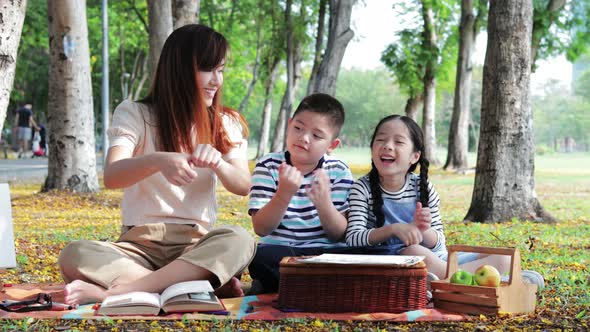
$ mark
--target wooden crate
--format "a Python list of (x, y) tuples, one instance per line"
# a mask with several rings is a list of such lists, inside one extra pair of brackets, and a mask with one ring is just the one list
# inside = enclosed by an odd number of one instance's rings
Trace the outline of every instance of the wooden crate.
[[(453, 245), (448, 248), (449, 253), (446, 276), (443, 280), (431, 282), (434, 306), (446, 310), (471, 314), (496, 314), (500, 312), (513, 313), (526, 313), (535, 311), (537, 285), (523, 282), (521, 272), (521, 262), (519, 250), (515, 248), (496, 248), (458, 245)], [(450, 283), (450, 277), (458, 270), (457, 257), (457, 252), (471, 252), (487, 254), (507, 255), (511, 257), (510, 277), (508, 282), (502, 282), (499, 287), (470, 286)]]

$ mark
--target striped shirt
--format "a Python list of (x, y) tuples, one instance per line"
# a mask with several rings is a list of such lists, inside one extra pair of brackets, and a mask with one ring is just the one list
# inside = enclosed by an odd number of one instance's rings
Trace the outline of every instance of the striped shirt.
[[(350, 208), (348, 218), (348, 223), (346, 235), (346, 241), (349, 246), (359, 247), (374, 245), (369, 242), (369, 234), (376, 226), (376, 218), (372, 211), (373, 201), (370, 187), (369, 176), (365, 175), (356, 181), (350, 190), (349, 201)], [(412, 202), (414, 204), (419, 201), (419, 192), (420, 176), (411, 172), (406, 178), (406, 182), (401, 190), (394, 192), (388, 192), (381, 187), (381, 191), (383, 200), (389, 200), (394, 202), (405, 203)], [(437, 232), (438, 238), (436, 245), (431, 250), (434, 252), (441, 250), (446, 252), (445, 239), (440, 212), (440, 199), (431, 182), (428, 182), (429, 194), (429, 205), (432, 219), (431, 224), (431, 228)]]
[[(287, 210), (278, 227), (270, 234), (260, 238), (260, 243), (301, 247), (337, 247), (346, 246), (345, 242), (334, 242), (327, 237), (321, 224), (317, 210), (307, 194), (306, 187), (310, 185), (314, 179), (313, 172), (306, 174), (300, 187), (289, 203)], [(269, 202), (278, 189), (279, 174), (278, 169), (283, 161), (290, 165), (289, 152), (271, 153), (264, 156), (257, 162), (252, 178), (252, 185), (249, 202), (249, 214), (259, 210)], [(347, 198), (349, 191), (354, 179), (348, 166), (343, 162), (330, 156), (326, 155), (319, 161), (317, 168), (323, 168), (330, 180), (331, 186), (331, 200), (338, 212), (345, 213), (349, 208)]]

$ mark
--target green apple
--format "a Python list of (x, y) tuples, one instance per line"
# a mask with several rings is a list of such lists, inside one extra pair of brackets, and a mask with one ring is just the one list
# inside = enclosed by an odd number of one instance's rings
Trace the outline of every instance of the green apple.
[(499, 271), (494, 267), (490, 265), (483, 265), (476, 269), (473, 277), (477, 284), (480, 286), (496, 287), (500, 285), (501, 277)]
[(471, 285), (473, 280), (473, 278), (472, 274), (466, 271), (462, 270), (457, 270), (451, 277), (450, 282), (456, 284)]

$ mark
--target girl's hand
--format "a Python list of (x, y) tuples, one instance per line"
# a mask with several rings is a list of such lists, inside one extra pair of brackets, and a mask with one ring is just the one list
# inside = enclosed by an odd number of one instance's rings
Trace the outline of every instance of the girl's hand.
[(171, 183), (177, 186), (182, 186), (190, 183), (197, 177), (197, 173), (192, 168), (189, 161), (190, 161), (192, 156), (184, 153), (162, 152), (158, 163), (158, 167), (163, 176)]
[(313, 181), (311, 185), (307, 189), (307, 193), (310, 199), (317, 208), (321, 204), (325, 202), (331, 202), (331, 195), (330, 181), (324, 170), (321, 168), (314, 172), (315, 176)]
[(283, 200), (289, 202), (293, 196), (297, 192), (300, 187), (303, 180), (303, 176), (298, 169), (283, 162), (279, 167), (279, 182), (276, 194)]
[(222, 156), (219, 151), (209, 144), (200, 144), (196, 146), (196, 147), (194, 152), (191, 157), (190, 162), (194, 167), (201, 168), (209, 168), (215, 170), (219, 167), (222, 162)]
[(422, 232), (424, 232), (430, 229), (432, 220), (431, 212), (429, 207), (422, 207), (422, 203), (421, 202), (417, 202), (415, 211), (414, 216), (414, 223), (418, 229)]
[(393, 224), (393, 235), (399, 239), (407, 246), (416, 244), (420, 244), (423, 240), (422, 232), (413, 224), (397, 223), (399, 224)]

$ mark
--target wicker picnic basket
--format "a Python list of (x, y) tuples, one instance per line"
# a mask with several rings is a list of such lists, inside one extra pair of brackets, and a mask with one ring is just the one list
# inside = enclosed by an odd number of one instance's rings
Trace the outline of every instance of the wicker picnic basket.
[[(471, 314), (497, 314), (501, 312), (510, 313), (528, 313), (535, 312), (537, 285), (523, 282), (521, 272), (521, 262), (520, 253), (517, 248), (497, 248), (457, 245), (448, 246), (449, 257), (447, 267), (446, 279), (438, 281), (432, 281), (431, 286), (433, 290), (433, 301), (435, 307), (446, 310)], [(511, 257), (510, 277), (508, 282), (502, 282), (499, 287), (468, 286), (450, 283), (450, 278), (458, 269), (457, 252), (472, 252), (493, 255), (506, 255)]]
[(284, 257), (280, 264), (279, 301), (279, 307), (283, 310), (314, 312), (382, 312), (398, 313), (426, 307), (427, 301), (426, 290), (427, 271), (423, 262), (407, 267), (381, 265), (331, 264), (306, 263), (299, 261), (297, 257)]

